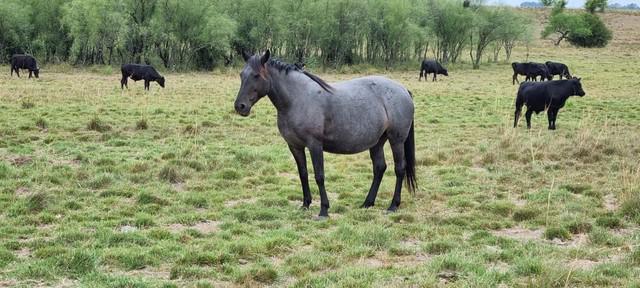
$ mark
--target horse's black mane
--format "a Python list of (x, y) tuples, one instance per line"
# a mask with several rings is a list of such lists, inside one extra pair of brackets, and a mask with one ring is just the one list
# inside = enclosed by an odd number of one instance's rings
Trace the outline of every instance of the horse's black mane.
[[(279, 71), (284, 71), (287, 75), (291, 70), (296, 71), (302, 73), (321, 86), (326, 92), (333, 93), (333, 87), (325, 81), (317, 76), (306, 71), (293, 64), (290, 64), (275, 58), (272, 58), (267, 61), (266, 65), (267, 65), (276, 69)], [(251, 66), (254, 70), (259, 71), (261, 66), (261, 61), (260, 57), (252, 57), (249, 61)]]

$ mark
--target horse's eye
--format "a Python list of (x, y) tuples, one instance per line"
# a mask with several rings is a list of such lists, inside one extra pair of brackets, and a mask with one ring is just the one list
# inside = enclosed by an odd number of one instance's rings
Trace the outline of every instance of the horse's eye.
[(255, 77), (253, 78), (257, 79), (261, 76), (258, 74), (257, 74), (253, 76)]

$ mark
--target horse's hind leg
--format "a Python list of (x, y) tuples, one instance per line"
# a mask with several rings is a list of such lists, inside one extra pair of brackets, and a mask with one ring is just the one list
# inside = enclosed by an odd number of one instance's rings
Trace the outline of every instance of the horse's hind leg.
[(323, 155), (323, 150), (321, 145), (315, 145), (309, 147), (314, 169), (314, 174), (317, 185), (319, 190), (321, 205), (321, 209), (318, 217), (328, 217), (328, 210), (330, 207), (329, 202), (325, 188), (324, 183), (324, 178)]
[(380, 184), (387, 167), (384, 156), (384, 145), (387, 139), (383, 136), (377, 144), (369, 150), (373, 166), (373, 179), (371, 187), (365, 200), (361, 207), (364, 208), (368, 208), (374, 206), (377, 193), (379, 189)]
[(303, 192), (303, 202), (302, 209), (308, 209), (312, 201), (312, 199), (309, 187), (308, 178), (308, 174), (306, 161), (306, 157), (304, 147), (300, 148), (289, 146), (289, 148), (296, 162)]
[(402, 183), (406, 173), (406, 163), (405, 156), (404, 141), (396, 143), (391, 143), (391, 147), (393, 155), (395, 166), (394, 168), (396, 176), (396, 182), (395, 189), (392, 201), (388, 209), (391, 212), (395, 212), (400, 205), (401, 199), (401, 195)]

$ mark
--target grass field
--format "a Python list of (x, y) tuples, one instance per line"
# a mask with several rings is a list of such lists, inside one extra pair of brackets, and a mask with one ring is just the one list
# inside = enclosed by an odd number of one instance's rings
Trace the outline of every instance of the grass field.
[[(368, 152), (350, 156), (325, 154), (326, 184), (332, 207), (328, 221), (313, 221), (319, 209), (317, 187), (311, 182), (314, 201), (309, 211), (298, 210), (302, 197), (295, 164), (275, 125), (275, 111), (266, 98), (255, 106), (250, 117), (238, 117), (232, 108), (239, 84), (238, 69), (214, 73), (167, 74), (167, 89), (152, 83), (151, 92), (144, 92), (141, 81), (121, 92), (118, 71), (111, 68), (72, 70), (44, 66), (39, 80), (10, 78), (6, 66), (0, 67), (0, 195), (0, 286), (35, 287), (231, 287), (235, 286), (386, 287), (442, 286), (465, 287), (582, 287), (591, 286), (640, 287), (640, 80), (640, 14), (626, 13), (605, 16), (617, 35), (608, 49), (557, 48), (540, 39), (529, 50), (529, 61), (557, 60), (567, 63), (576, 75), (581, 76), (586, 96), (571, 98), (559, 115), (556, 132), (547, 131), (546, 115), (534, 116), (532, 130), (511, 128), (516, 87), (512, 85), (510, 64), (486, 64), (479, 71), (456, 65), (440, 82), (417, 82), (418, 72), (380, 72), (406, 85), (415, 95), (416, 112), (417, 175), (419, 189), (414, 197), (405, 192), (400, 212), (388, 215), (383, 212), (391, 200), (394, 180), (390, 150), (386, 149), (388, 166), (375, 209), (360, 209), (372, 177)], [(323, 78), (333, 81), (364, 75), (320, 73)], [(526, 52), (523, 47), (514, 52), (513, 61), (524, 61)]]

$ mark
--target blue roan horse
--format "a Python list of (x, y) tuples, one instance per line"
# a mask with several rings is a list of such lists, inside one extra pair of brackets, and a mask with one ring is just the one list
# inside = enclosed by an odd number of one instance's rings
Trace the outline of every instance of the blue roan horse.
[(369, 150), (373, 165), (373, 181), (365, 201), (361, 207), (370, 207), (374, 205), (378, 189), (386, 168), (383, 147), (386, 141), (390, 142), (395, 165), (396, 183), (393, 198), (388, 210), (395, 211), (401, 203), (402, 180), (406, 175), (408, 189), (413, 192), (416, 188), (415, 171), (415, 151), (413, 121), (414, 109), (411, 93), (399, 83), (383, 77), (363, 77), (330, 85), (316, 76), (291, 65), (270, 58), (268, 49), (263, 55), (248, 55), (243, 53), (246, 64), (241, 73), (241, 86), (235, 102), (235, 109), (241, 116), (248, 116), (252, 106), (264, 96), (268, 96), (277, 111), (277, 122), (280, 133), (287, 143), (297, 165), (303, 192), (303, 208), (308, 208), (312, 200), (309, 187), (306, 163), (305, 148), (309, 149), (320, 195), (321, 207), (319, 217), (328, 217), (329, 203), (324, 184), (323, 151), (340, 154), (352, 154)]

